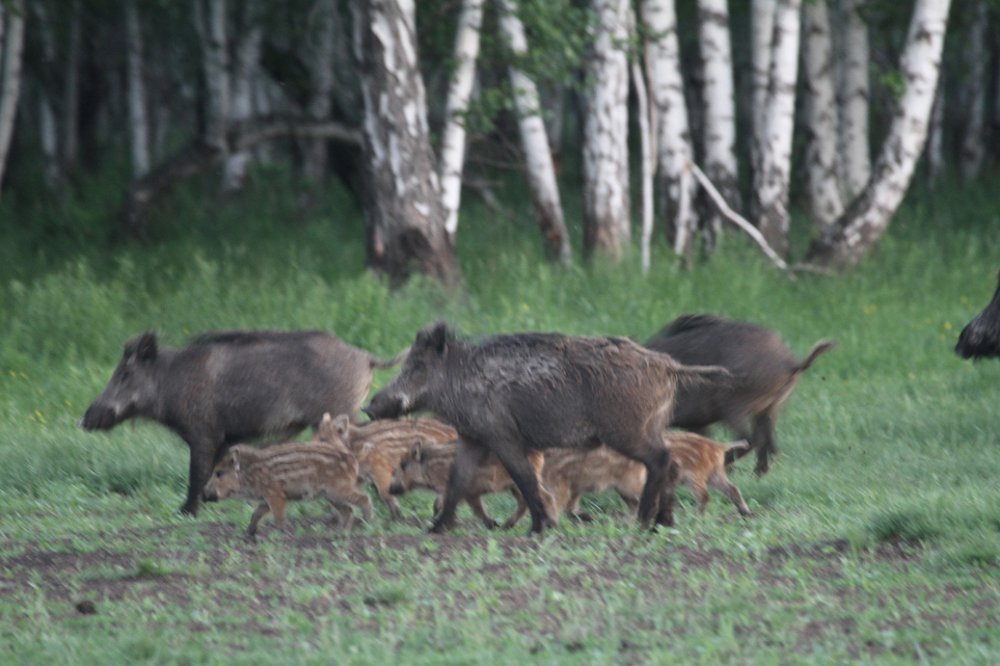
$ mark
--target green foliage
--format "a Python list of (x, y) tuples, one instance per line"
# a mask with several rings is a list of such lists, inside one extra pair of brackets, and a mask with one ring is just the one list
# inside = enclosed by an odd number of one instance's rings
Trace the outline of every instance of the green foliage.
[[(737, 234), (729, 233), (715, 258), (685, 271), (659, 242), (650, 275), (642, 276), (635, 254), (620, 264), (556, 266), (544, 262), (528, 199), (514, 186), (498, 189), (510, 216), (496, 216), (468, 198), (457, 238), (465, 289), (456, 296), (421, 278), (394, 292), (365, 270), (361, 215), (346, 193), (331, 187), (301, 219), (292, 217), (294, 185), (281, 173), (259, 173), (245, 198), (222, 202), (195, 183), (167, 199), (147, 245), (74, 235), (72, 216), (61, 230), (24, 225), (3, 248), (0, 293), (0, 569), (22, 571), (25, 562), (70, 561), (58, 581), (41, 572), (0, 580), (0, 662), (207, 662), (302, 663), (600, 662), (831, 663), (884, 659), (995, 663), (1000, 649), (993, 621), (1000, 598), (995, 582), (1000, 559), (998, 363), (964, 363), (950, 351), (960, 329), (991, 297), (1000, 247), (1000, 212), (990, 187), (911, 195), (875, 254), (857, 270), (832, 279), (803, 274), (793, 281), (773, 269)], [(592, 524), (562, 523), (541, 539), (484, 531), (465, 508), (456, 533), (439, 539), (422, 535), (431, 510), (428, 493), (404, 495), (405, 523), (391, 523), (376, 496), (376, 519), (348, 534), (331, 531), (324, 502), (291, 504), (286, 534), (266, 520), (256, 544), (241, 539), (253, 505), (236, 500), (213, 505), (195, 520), (177, 516), (187, 476), (187, 450), (176, 436), (155, 423), (125, 424), (108, 433), (84, 433), (75, 423), (111, 374), (125, 339), (142, 330), (156, 330), (171, 347), (214, 327), (323, 328), (384, 357), (397, 353), (428, 322), (444, 318), (470, 338), (528, 329), (648, 337), (679, 313), (714, 311), (771, 325), (802, 355), (821, 337), (839, 342), (804, 375), (778, 423), (780, 454), (771, 473), (758, 480), (743, 461), (730, 474), (756, 515), (745, 522), (719, 494), (700, 518), (686, 489), (680, 493), (677, 528), (646, 535), (623, 518), (621, 501), (611, 493), (584, 499)], [(505, 517), (514, 505), (507, 495), (487, 498), (489, 513)], [(79, 599), (93, 600), (98, 614), (84, 616), (72, 608)]]

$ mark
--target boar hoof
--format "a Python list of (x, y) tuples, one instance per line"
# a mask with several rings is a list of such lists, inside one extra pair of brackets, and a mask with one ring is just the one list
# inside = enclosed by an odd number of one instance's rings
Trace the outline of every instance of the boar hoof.
[(181, 507), (180, 512), (182, 515), (191, 516), (193, 517), (197, 515), (200, 507), (196, 504), (186, 504)]

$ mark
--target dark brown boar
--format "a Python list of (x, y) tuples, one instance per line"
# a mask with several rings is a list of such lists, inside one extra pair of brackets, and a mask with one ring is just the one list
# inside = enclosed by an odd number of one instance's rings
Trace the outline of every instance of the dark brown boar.
[(316, 433), (316, 439), (346, 446), (358, 460), (360, 474), (374, 485), (379, 495), (389, 508), (392, 518), (399, 520), (402, 516), (398, 501), (390, 492), (394, 471), (414, 445), (454, 442), (458, 433), (450, 426), (435, 419), (423, 418), (417, 419), (409, 418), (384, 420), (358, 425), (352, 423), (346, 414), (328, 420), (325, 415)]
[(975, 360), (1000, 356), (1000, 271), (998, 271), (998, 286), (989, 304), (965, 326), (961, 332), (954, 351), (965, 360), (971, 358)]
[(352, 506), (361, 508), (366, 521), (372, 521), (372, 505), (369, 496), (358, 489), (358, 464), (352, 455), (341, 447), (320, 442), (290, 442), (261, 448), (245, 445), (236, 445), (230, 448), (216, 465), (203, 493), (205, 501), (216, 501), (231, 497), (261, 500), (253, 514), (247, 530), (247, 536), (255, 536), (259, 521), (271, 511), (279, 528), (284, 528), (284, 514), (287, 501), (325, 498), (337, 509), (340, 525), (348, 528), (353, 520)]
[[(417, 488), (429, 489), (437, 493), (434, 505), (434, 512), (436, 516), (448, 500), (448, 493), (455, 493), (455, 504), (465, 501), (488, 529), (495, 529), (499, 524), (487, 514), (481, 500), (483, 495), (508, 491), (512, 494), (517, 502), (515, 513), (503, 524), (506, 529), (517, 523), (527, 510), (527, 506), (512, 479), (497, 457), (491, 454), (484, 457), (467, 476), (468, 480), (466, 486), (453, 488), (448, 484), (452, 469), (458, 459), (460, 465), (479, 459), (466, 453), (467, 445), (460, 440), (447, 443), (413, 444), (393, 474), (392, 492), (398, 494)], [(528, 451), (529, 462), (537, 479), (542, 474), (545, 458), (540, 451)], [(453, 526), (453, 520), (446, 527)]]
[(750, 447), (736, 455), (735, 451), (728, 455), (729, 462), (753, 450), (757, 451), (756, 473), (765, 475), (778, 451), (775, 435), (775, 424), (781, 408), (792, 392), (800, 376), (818, 357), (836, 344), (825, 339), (816, 343), (804, 360), (798, 359), (775, 332), (755, 324), (704, 314), (680, 316), (645, 343), (646, 347), (669, 355), (679, 363), (717, 365), (728, 369), (731, 376), (722, 380), (685, 383), (678, 388), (670, 425), (703, 433), (714, 423), (722, 423), (750, 442)]
[(80, 424), (87, 430), (107, 430), (130, 418), (139, 417), (157, 421), (177, 433), (190, 448), (188, 497), (181, 510), (191, 515), (198, 512), (201, 491), (221, 454), (234, 443), (265, 436), (290, 437), (305, 428), (318, 425), (323, 412), (356, 414), (370, 387), (374, 368), (392, 367), (403, 355), (385, 362), (324, 332), (223, 331), (203, 334), (183, 349), (161, 349), (153, 332), (140, 335), (125, 343), (123, 356), (106, 388), (87, 410)]
[(449, 480), (449, 494), (431, 530), (440, 531), (453, 521), (457, 493), (450, 490), (469, 486), (469, 477), (489, 452), (495, 453), (516, 484), (531, 512), (533, 533), (554, 519), (546, 512), (537, 478), (526, 453), (552, 447), (591, 449), (602, 443), (647, 466), (647, 482), (640, 500), (639, 515), (642, 523), (672, 524), (672, 496), (666, 496), (669, 454), (662, 444), (662, 433), (668, 422), (676, 386), (682, 378), (726, 373), (722, 368), (685, 368), (668, 356), (647, 350), (626, 339), (577, 337), (553, 333), (528, 333), (494, 336), (476, 345), (457, 340), (443, 323), (420, 331), (399, 375), (374, 397), (364, 411), (377, 419), (423, 410), (432, 412), (455, 427), (471, 458), (469, 465), (457, 458)]

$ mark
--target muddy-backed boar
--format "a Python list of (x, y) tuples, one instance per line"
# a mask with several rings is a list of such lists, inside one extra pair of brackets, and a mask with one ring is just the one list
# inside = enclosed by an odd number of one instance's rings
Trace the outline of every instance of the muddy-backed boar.
[(290, 437), (307, 427), (318, 424), (323, 412), (356, 414), (370, 387), (373, 369), (389, 367), (399, 362), (403, 355), (385, 362), (324, 332), (229, 331), (206, 333), (182, 349), (160, 349), (154, 333), (144, 333), (126, 342), (123, 355), (107, 387), (86, 411), (81, 423), (86, 430), (106, 430), (129, 418), (140, 417), (160, 422), (184, 439), (190, 448), (189, 485), (183, 513), (197, 514), (201, 492), (218, 458), (231, 444), (264, 436)]
[(998, 271), (998, 286), (989, 304), (964, 327), (955, 348), (955, 352), (964, 359), (971, 358), (975, 360), (1000, 356), (1000, 271)]
[(778, 450), (775, 437), (775, 423), (781, 408), (790, 395), (800, 376), (821, 355), (836, 344), (828, 339), (817, 342), (803, 360), (796, 357), (775, 332), (755, 324), (704, 314), (680, 316), (645, 343), (646, 347), (669, 355), (679, 363), (717, 365), (727, 368), (732, 375), (721, 380), (685, 383), (678, 388), (671, 425), (703, 433), (714, 423), (723, 423), (751, 444), (742, 452), (731, 451), (728, 457), (729, 462), (753, 450), (757, 451), (756, 473), (767, 473)]
[[(428, 444), (414, 444), (402, 459), (393, 476), (391, 491), (396, 495), (417, 488), (429, 489), (437, 493), (434, 505), (434, 514), (438, 515), (447, 501), (450, 493), (454, 493), (454, 504), (465, 501), (488, 529), (495, 529), (499, 524), (487, 514), (482, 504), (481, 497), (487, 494), (509, 491), (518, 503), (515, 512), (504, 524), (505, 530), (517, 523), (527, 510), (527, 505), (507, 471), (495, 455), (490, 454), (481, 460), (474, 452), (470, 455), (467, 445), (460, 440), (456, 442)], [(464, 486), (452, 488), (449, 484), (450, 473), (457, 460), (462, 464), (476, 464), (471, 473), (459, 475), (467, 481)], [(527, 455), (536, 478), (540, 478), (544, 462), (544, 455), (538, 451), (529, 451)], [(544, 489), (540, 491), (550, 510), (552, 506), (551, 498)], [(453, 527), (454, 520), (453, 516), (441, 529)]]
[[(666, 355), (649, 351), (624, 338), (573, 337), (555, 333), (526, 333), (494, 336), (478, 344), (459, 341), (443, 323), (420, 331), (399, 375), (374, 397), (365, 410), (373, 418), (395, 417), (405, 413), (428, 410), (454, 426), (474, 458), (484, 458), (490, 451), (496, 454), (518, 487), (532, 515), (532, 532), (540, 532), (551, 519), (543, 504), (539, 483), (526, 454), (530, 451), (554, 447), (590, 449), (602, 443), (647, 466), (647, 482), (640, 500), (639, 517), (645, 526), (655, 519), (657, 523), (672, 524), (672, 497), (661, 497), (667, 489), (669, 454), (662, 445), (662, 433), (668, 422), (677, 384), (682, 378), (726, 373), (720, 368), (685, 368)], [(479, 461), (463, 464), (456, 458), (448, 489), (466, 487)], [(457, 494), (450, 492), (432, 530), (440, 531), (453, 519)]]
[(316, 438), (322, 441), (333, 442), (347, 447), (357, 458), (361, 476), (369, 480), (375, 487), (379, 495), (388, 507), (392, 518), (397, 519), (402, 517), (398, 501), (390, 492), (394, 471), (413, 446), (440, 443), (449, 443), (457, 439), (457, 432), (450, 426), (436, 419), (420, 418), (391, 419), (358, 425), (352, 424), (348, 416), (343, 414), (331, 420), (326, 414), (317, 431)]
[(352, 506), (360, 508), (367, 522), (372, 520), (372, 504), (368, 495), (359, 490), (358, 465), (353, 456), (341, 447), (320, 442), (289, 442), (260, 448), (242, 444), (231, 447), (220, 459), (202, 493), (206, 501), (217, 501), (231, 497), (260, 500), (247, 529), (247, 536), (255, 536), (259, 521), (271, 511), (279, 528), (284, 528), (284, 514), (287, 501), (325, 498), (336, 508), (340, 526), (349, 527), (353, 520)]
[[(552, 449), (546, 452), (543, 479), (544, 485), (553, 495), (557, 512), (565, 512), (578, 519), (589, 520), (590, 516), (578, 509), (582, 494), (614, 489), (634, 514), (646, 479), (646, 467), (604, 446), (588, 451), (561, 449)], [(725, 470), (725, 458), (727, 450), (743, 448), (749, 445), (743, 440), (729, 444), (718, 443), (695, 433), (669, 431), (664, 434), (664, 442), (671, 454), (671, 465), (677, 469), (676, 483), (687, 485), (698, 502), (700, 511), (704, 511), (709, 500), (707, 488), (711, 486), (731, 499), (743, 517), (751, 515), (738, 488), (730, 482)]]

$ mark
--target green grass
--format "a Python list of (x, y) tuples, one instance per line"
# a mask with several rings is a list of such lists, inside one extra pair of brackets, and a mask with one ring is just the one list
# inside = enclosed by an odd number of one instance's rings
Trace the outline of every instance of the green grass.
[[(91, 182), (73, 202), (35, 210), (34, 227), (9, 208), (0, 212), (5, 241), (0, 257), (0, 663), (92, 663), (510, 663), (841, 663), (855, 661), (987, 664), (1000, 662), (1000, 393), (1000, 363), (964, 363), (950, 351), (960, 329), (991, 297), (1000, 248), (1000, 209), (989, 188), (911, 195), (874, 255), (859, 268), (835, 279), (804, 275), (793, 281), (772, 269), (733, 231), (714, 258), (687, 271), (659, 244), (649, 276), (639, 273), (637, 252), (618, 265), (545, 265), (526, 197), (507, 191), (508, 216), (496, 216), (470, 198), (461, 222), (458, 250), (466, 285), (458, 296), (419, 278), (395, 293), (365, 270), (361, 214), (348, 196), (334, 187), (303, 215), (290, 213), (293, 187), (279, 174), (258, 174), (258, 186), (241, 200), (218, 203), (208, 186), (193, 185), (164, 202), (147, 245), (105, 240), (95, 208), (116, 201)], [(330, 530), (322, 502), (290, 506), (288, 534), (265, 521), (256, 544), (242, 538), (252, 507), (236, 501), (212, 505), (195, 520), (178, 517), (187, 475), (187, 452), (177, 437), (156, 424), (123, 425), (108, 434), (85, 434), (75, 423), (109, 377), (126, 337), (155, 329), (167, 345), (181, 345), (193, 333), (215, 327), (321, 328), (385, 357), (399, 352), (425, 323), (444, 318), (473, 338), (500, 331), (549, 330), (646, 338), (679, 313), (705, 310), (761, 322), (778, 330), (800, 355), (823, 337), (840, 343), (804, 376), (778, 424), (781, 454), (769, 475), (757, 480), (744, 462), (732, 474), (756, 516), (747, 522), (718, 494), (700, 519), (683, 493), (677, 528), (644, 534), (623, 518), (618, 500), (606, 494), (584, 500), (594, 524), (563, 523), (540, 539), (483, 530), (464, 508), (454, 535), (425, 537), (430, 497), (415, 493), (403, 498), (409, 520), (394, 524), (376, 497), (376, 521), (346, 535)], [(490, 513), (503, 517), (514, 508), (509, 496), (488, 499)], [(94, 602), (96, 615), (74, 610), (81, 600)]]

